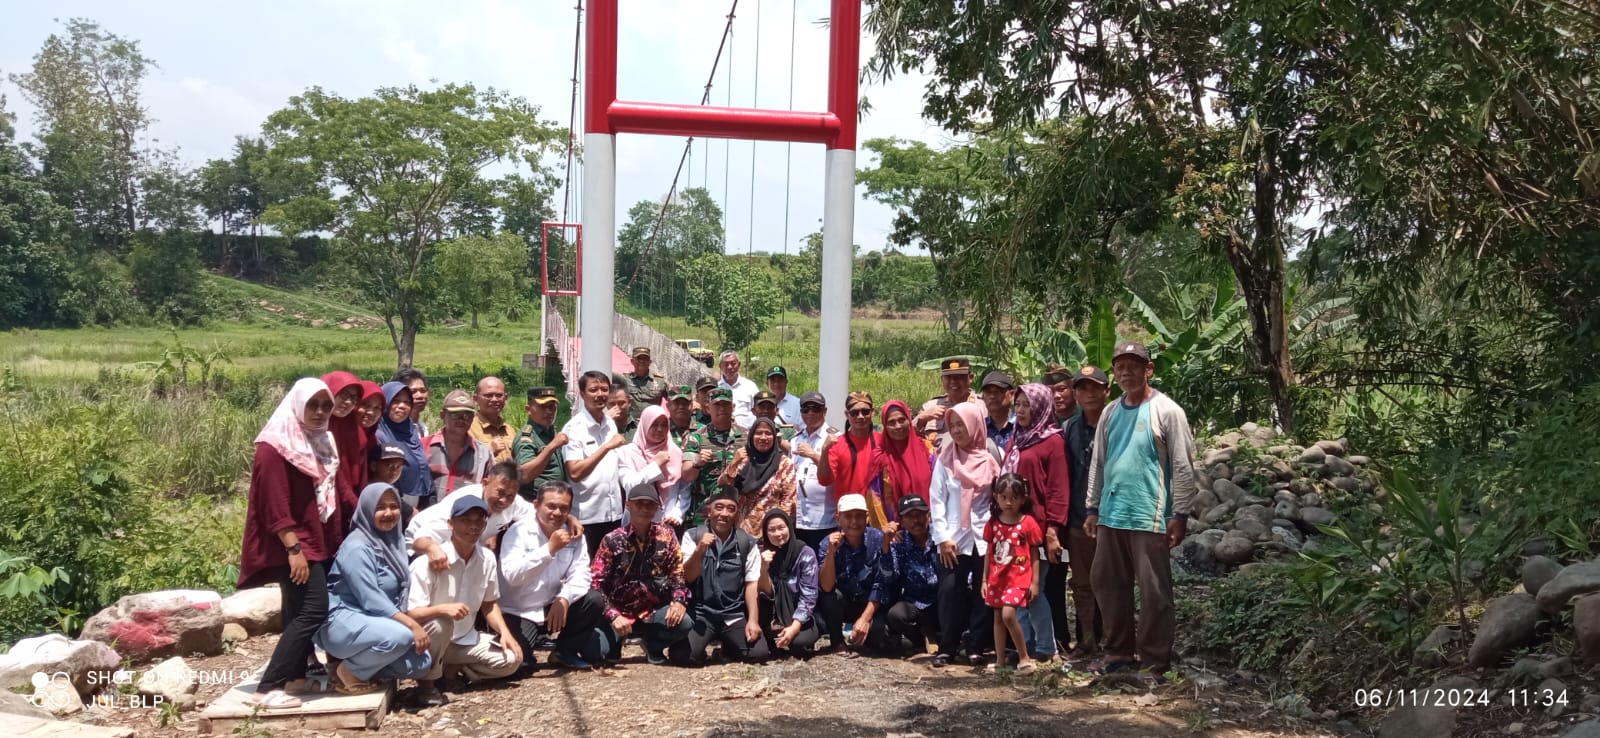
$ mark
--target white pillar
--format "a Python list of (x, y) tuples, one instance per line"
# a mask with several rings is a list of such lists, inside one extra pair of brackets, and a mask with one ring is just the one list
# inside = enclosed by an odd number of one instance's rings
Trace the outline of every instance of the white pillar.
[(831, 149), (826, 151), (824, 197), (819, 364), (819, 389), (828, 401), (828, 422), (838, 429), (845, 429), (845, 401), (849, 386), (850, 350), (850, 326), (853, 260), (853, 225), (856, 152), (852, 149)]
[[(583, 238), (579, 312), (580, 373), (595, 370), (611, 374), (615, 270), (614, 264), (616, 175), (614, 134), (586, 133), (584, 141), (583, 173), (584, 191), (582, 207)], [(568, 377), (573, 387), (577, 386), (577, 377)]]
[(545, 355), (546, 347), (548, 340), (548, 312), (550, 308), (549, 297), (541, 291), (540, 304), (540, 317), (539, 324), (540, 328), (536, 354), (541, 357)]

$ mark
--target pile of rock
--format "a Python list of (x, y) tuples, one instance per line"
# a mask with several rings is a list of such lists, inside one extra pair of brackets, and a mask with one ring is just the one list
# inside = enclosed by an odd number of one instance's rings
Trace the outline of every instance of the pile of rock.
[[(0, 657), (0, 691), (31, 691), (32, 702), (62, 716), (84, 710), (84, 697), (107, 689), (118, 690), (129, 684), (141, 694), (162, 696), (166, 702), (187, 705), (199, 685), (182, 657), (197, 654), (209, 656), (223, 653), (226, 642), (281, 631), (280, 593), (275, 586), (241, 591), (225, 598), (210, 590), (175, 590), (128, 595), (89, 619), (78, 641), (54, 634), (20, 640)], [(123, 669), (124, 658), (135, 665), (165, 659), (147, 668)]]
[(1306, 446), (1282, 442), (1272, 428), (1249, 423), (1206, 442), (1198, 455), (1196, 472), (1201, 492), (1195, 497), (1186, 540), (1174, 551), (1174, 557), (1187, 568), (1198, 573), (1217, 574), (1264, 557), (1315, 548), (1318, 528), (1338, 520), (1337, 510), (1359, 505), (1376, 505), (1384, 494), (1370, 458), (1351, 454), (1347, 440), (1325, 440)]

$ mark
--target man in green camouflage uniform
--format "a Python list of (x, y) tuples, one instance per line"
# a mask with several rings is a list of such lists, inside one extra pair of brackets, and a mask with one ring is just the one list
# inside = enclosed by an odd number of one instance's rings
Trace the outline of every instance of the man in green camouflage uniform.
[(724, 387), (715, 387), (709, 393), (711, 422), (691, 432), (683, 447), (683, 477), (690, 482), (689, 508), (683, 524), (689, 529), (704, 523), (702, 507), (717, 489), (717, 480), (727, 465), (731, 463), (737, 451), (745, 445), (745, 433), (733, 424), (733, 402), (731, 390)]
[(697, 380), (695, 384), (695, 401), (693, 407), (694, 411), (693, 418), (695, 424), (703, 426), (710, 423), (710, 403), (709, 392), (719, 384), (716, 376), (706, 376)]
[(626, 391), (631, 401), (629, 416), (633, 421), (637, 421), (644, 409), (652, 405), (660, 405), (667, 394), (669, 387), (663, 375), (651, 372), (652, 362), (651, 349), (646, 346), (636, 346), (631, 355), (634, 372), (624, 376), (621, 385)]
[(672, 439), (681, 450), (685, 445), (690, 434), (702, 426), (693, 419), (694, 390), (690, 385), (678, 385), (670, 390), (668, 407), (669, 429)]
[(539, 489), (547, 482), (567, 482), (567, 477), (560, 450), (567, 442), (566, 435), (555, 430), (555, 422), (559, 401), (556, 390), (552, 387), (532, 387), (527, 390), (527, 422), (516, 436), (512, 446), (513, 459), (519, 466), (520, 495), (531, 502), (537, 499)]

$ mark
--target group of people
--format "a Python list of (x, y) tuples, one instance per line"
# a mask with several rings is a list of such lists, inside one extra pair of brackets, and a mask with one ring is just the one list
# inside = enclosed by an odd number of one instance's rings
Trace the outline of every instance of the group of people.
[(792, 395), (783, 366), (768, 369), (764, 390), (744, 375), (738, 353), (722, 353), (719, 374), (674, 387), (653, 371), (649, 348), (636, 348), (629, 374), (583, 373), (570, 419), (557, 429), (560, 394), (552, 387), (528, 388), (525, 424), (506, 420), (507, 385), (495, 376), (444, 396), (435, 434), (425, 424), (429, 393), (423, 373), (408, 368), (381, 386), (342, 371), (296, 382), (256, 438), (239, 586), (280, 583), (284, 630), (256, 690), (266, 709), (293, 708), (325, 668), (330, 687), (351, 694), (380, 689), (386, 680), (415, 679), (420, 707), (446, 703), (440, 680), (454, 675), (473, 682), (510, 677), (540, 668), (535, 652), (550, 649), (547, 666), (600, 669), (619, 660), (624, 641), (637, 637), (652, 665), (811, 656), (822, 644), (847, 655), (929, 653), (934, 667), (957, 663), (1031, 671), (1039, 663), (1084, 657), (1099, 672), (1129, 670), (1155, 684), (1171, 665), (1175, 624), (1168, 549), (1182, 541), (1195, 484), (1192, 436), (1182, 407), (1149, 385), (1154, 366), (1144, 345), (1127, 342), (1116, 349), (1111, 373), (1122, 395), (1110, 402), (1111, 381), (1100, 367), (1052, 368), (1037, 382), (1018, 385), (1003, 371), (989, 371), (973, 393), (971, 363), (960, 356), (940, 362), (942, 394), (919, 406), (849, 392), (843, 431), (827, 424), (828, 398), (815, 391)]

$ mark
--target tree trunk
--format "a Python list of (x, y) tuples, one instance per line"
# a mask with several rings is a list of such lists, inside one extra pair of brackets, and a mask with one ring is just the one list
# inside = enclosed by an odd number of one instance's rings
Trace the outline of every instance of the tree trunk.
[(476, 309), (471, 310), (470, 327), (473, 329), (479, 329), (478, 312)]
[(1273, 164), (1277, 150), (1277, 134), (1267, 133), (1262, 140), (1254, 177), (1254, 233), (1248, 238), (1236, 232), (1230, 235), (1226, 251), (1241, 289), (1251, 321), (1251, 343), (1259, 369), (1267, 383), (1274, 411), (1274, 421), (1287, 435), (1295, 431), (1295, 418), (1292, 389), (1295, 382), (1289, 350), (1284, 300), (1285, 260), (1277, 207), (1278, 179)]
[(401, 328), (398, 340), (396, 344), (397, 354), (397, 370), (413, 367), (415, 341), (418, 327), (414, 321), (402, 316), (401, 321)]

